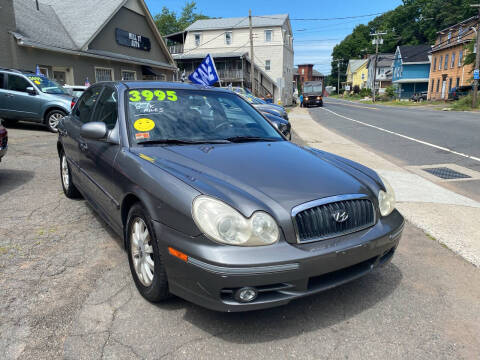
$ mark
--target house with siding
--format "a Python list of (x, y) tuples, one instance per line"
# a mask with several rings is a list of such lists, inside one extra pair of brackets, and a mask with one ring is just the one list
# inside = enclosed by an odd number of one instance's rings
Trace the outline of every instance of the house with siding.
[(426, 45), (412, 45), (398, 46), (395, 53), (395, 57), (393, 63), (392, 74), (392, 82), (396, 87), (397, 98), (402, 99), (407, 99), (411, 98), (413, 94), (428, 91), (428, 87), (430, 68), (430, 45), (424, 44)]
[(293, 93), (293, 60), (294, 56), (292, 31), (288, 14), (252, 16), (254, 55), (253, 61), (255, 66), (254, 83), (252, 87), (250, 76), (250, 59), (249, 17), (209, 19), (198, 20), (189, 26), (185, 31), (165, 36), (171, 52), (181, 71), (185, 70), (187, 76), (195, 69), (206, 54), (210, 53), (214, 59), (222, 84), (247, 87), (260, 96), (264, 96), (268, 93), (273, 96), (276, 102), (280, 101), (285, 104), (291, 104)]
[(475, 32), (471, 29), (478, 24), (478, 16), (474, 16), (459, 23), (437, 32), (437, 38), (435, 44), (431, 50), (432, 62), (432, 66), (430, 70), (430, 83), (429, 87), (428, 98), (432, 100), (447, 99), (449, 91), (454, 87), (471, 85), (472, 78), (473, 64), (465, 65), (463, 61), (466, 55), (466, 51), (465, 44), (475, 38)]
[(368, 69), (367, 65), (368, 63), (368, 59), (350, 59), (347, 68), (346, 72), (347, 78), (345, 85), (350, 86), (350, 90), (353, 90), (354, 87), (357, 86), (361, 89), (367, 87)]
[(8, 51), (0, 51), (0, 67), (36, 71), (37, 65), (42, 73), (62, 84), (75, 85), (83, 85), (88, 77), (90, 83), (109, 80), (154, 79), (173, 80), (176, 66), (153, 20), (144, 0), (84, 0), (80, 1), (68, 0), (0, 0), (0, 48)]
[(381, 53), (377, 55), (376, 68), (376, 75), (374, 77), (375, 69), (375, 59), (376, 55), (369, 56), (368, 63), (368, 70), (367, 83), (366, 87), (373, 90), (373, 82), (375, 77), (375, 88), (379, 93), (383, 93), (387, 87), (392, 84), (392, 64), (396, 54), (387, 54)]

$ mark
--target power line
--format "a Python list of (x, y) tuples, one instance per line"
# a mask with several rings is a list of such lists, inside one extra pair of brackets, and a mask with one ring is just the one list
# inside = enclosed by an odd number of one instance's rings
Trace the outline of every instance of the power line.
[[(381, 15), (385, 13), (386, 12), (379, 12), (381, 13), (376, 13), (360, 15), (351, 16), (343, 17), (322, 18), (290, 18), (291, 21), (323, 21), (340, 20), (358, 18), (373, 16)], [(261, 18), (275, 19), (279, 20), (279, 17), (259, 16), (255, 16)]]

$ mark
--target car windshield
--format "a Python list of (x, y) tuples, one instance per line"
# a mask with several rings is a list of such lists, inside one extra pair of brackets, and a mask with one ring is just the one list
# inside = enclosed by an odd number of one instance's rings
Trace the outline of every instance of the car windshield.
[(139, 144), (156, 143), (172, 144), (176, 143), (221, 142), (270, 141), (279, 141), (284, 140), (268, 121), (239, 96), (229, 92), (225, 92), (179, 89), (173, 90), (160, 88), (138, 89), (127, 91), (129, 130), (132, 142)]
[(68, 92), (60, 85), (54, 81), (42, 75), (38, 76), (39, 75), (27, 75), (27, 76), (42, 92), (50, 94), (68, 94)]
[(304, 91), (305, 93), (318, 92), (322, 92), (322, 85), (305, 85)]

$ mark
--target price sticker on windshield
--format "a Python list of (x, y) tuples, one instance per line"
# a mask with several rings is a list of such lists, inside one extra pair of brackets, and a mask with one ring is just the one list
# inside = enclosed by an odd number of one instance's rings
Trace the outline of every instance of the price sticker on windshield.
[(28, 77), (30, 80), (38, 84), (40, 84), (42, 79), (39, 77), (35, 77), (32, 76)]
[(132, 102), (148, 101), (146, 102), (155, 101), (173, 101), (171, 102), (177, 101), (178, 98), (175, 91), (170, 90), (166, 91), (158, 89), (146, 90), (133, 90), (129, 91), (129, 100)]

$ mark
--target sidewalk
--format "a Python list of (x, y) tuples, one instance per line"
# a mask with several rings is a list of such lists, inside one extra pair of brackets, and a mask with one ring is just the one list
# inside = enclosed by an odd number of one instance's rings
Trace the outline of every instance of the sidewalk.
[(292, 128), (305, 143), (309, 146), (323, 150), (354, 160), (375, 170), (381, 175), (388, 179), (396, 193), (397, 207), (407, 220), (473, 264), (480, 267), (480, 203), (435, 184), (405, 168), (396, 165), (380, 156), (325, 128), (313, 120), (306, 109), (297, 107), (290, 111), (289, 116)]

